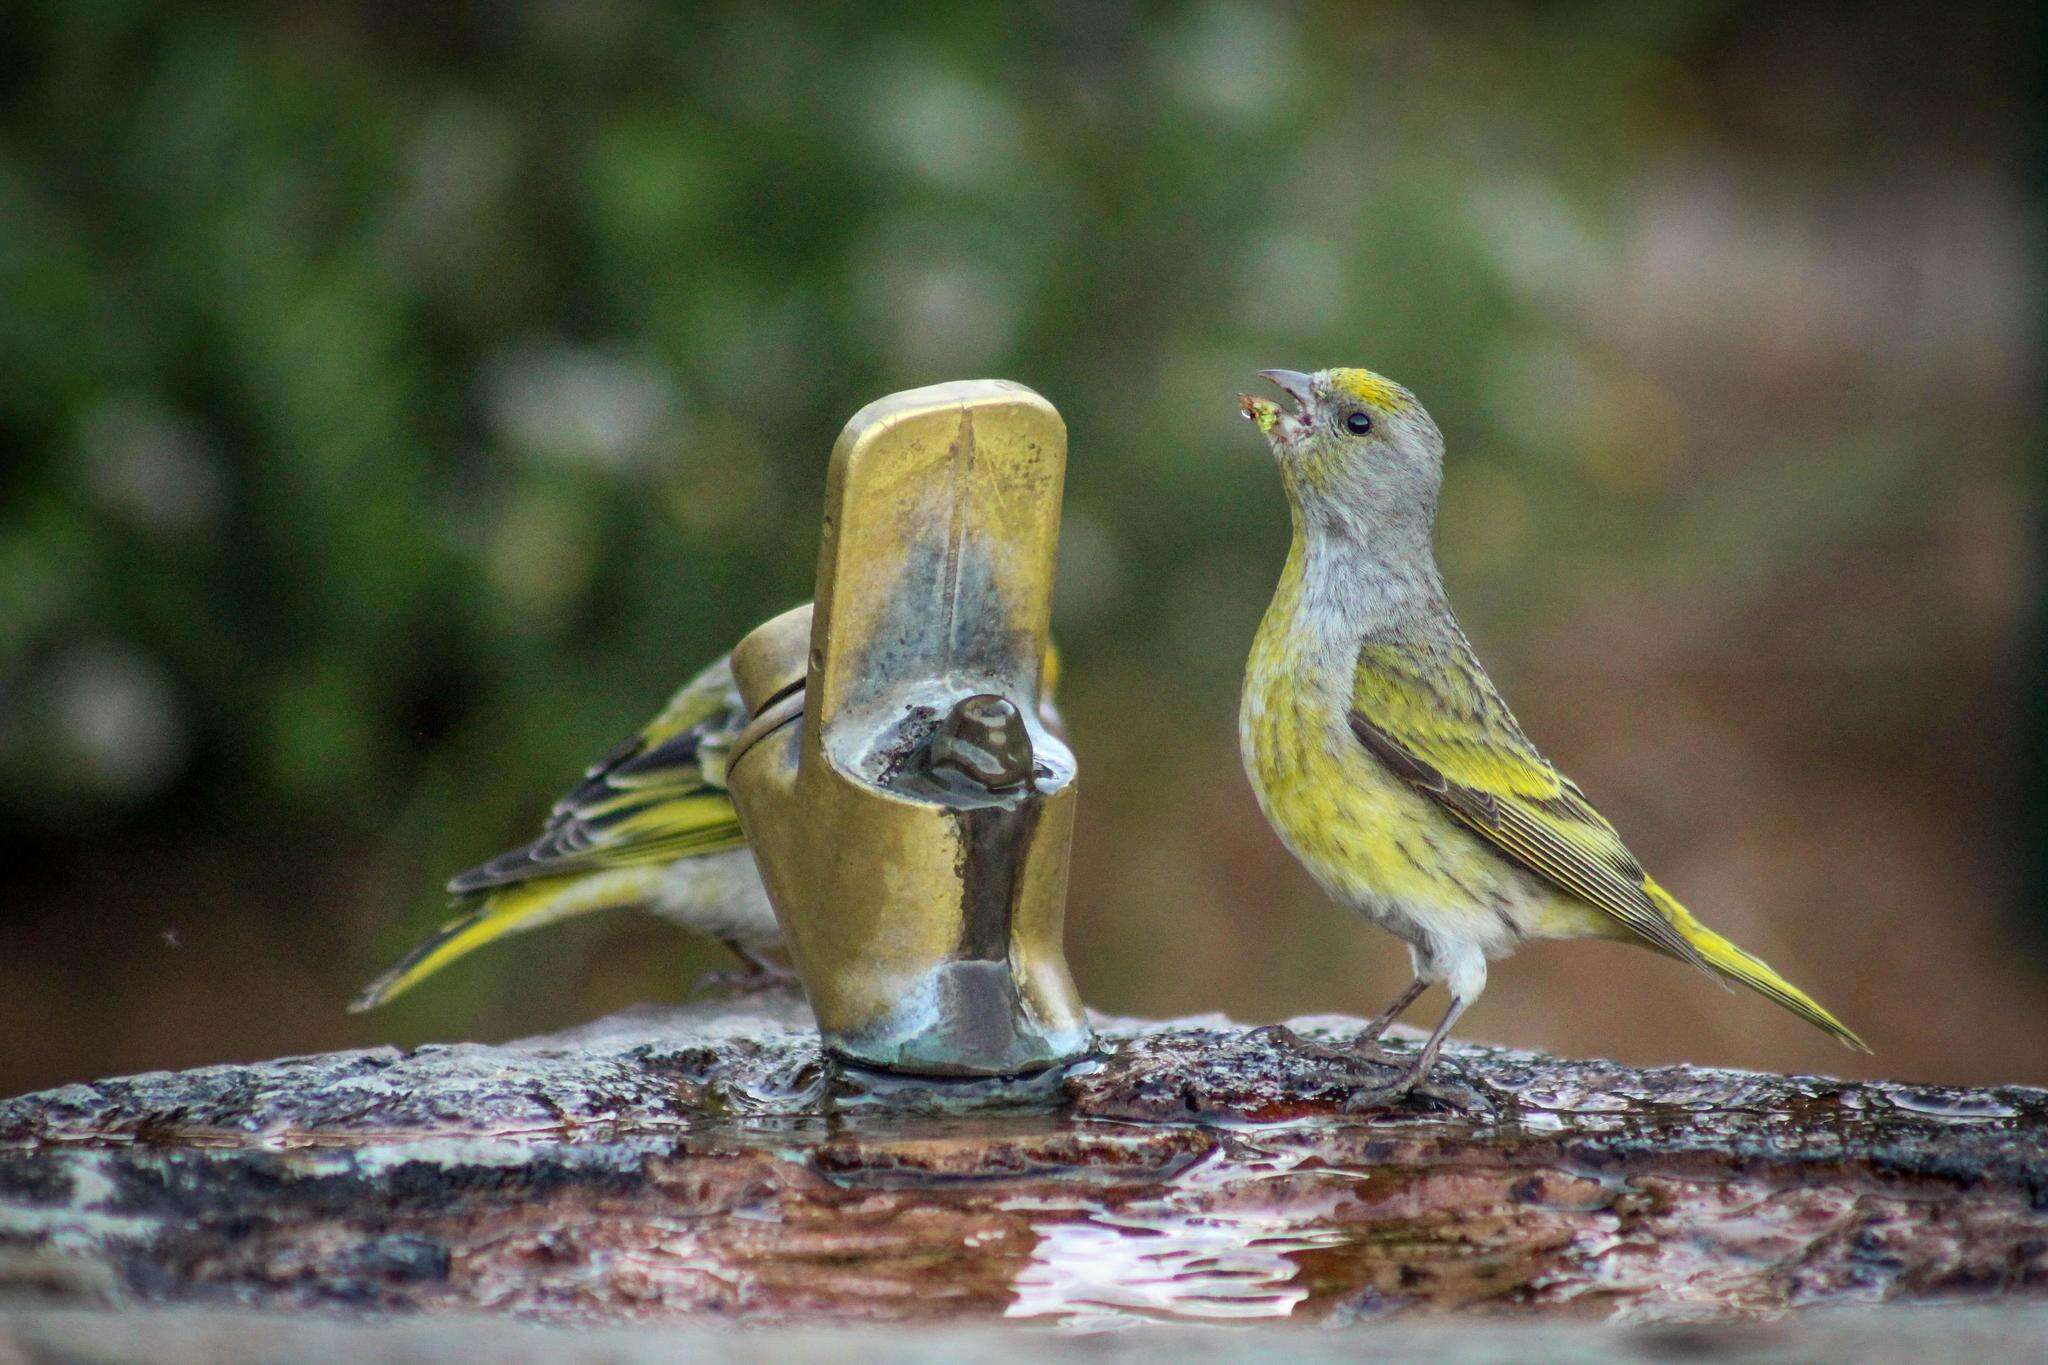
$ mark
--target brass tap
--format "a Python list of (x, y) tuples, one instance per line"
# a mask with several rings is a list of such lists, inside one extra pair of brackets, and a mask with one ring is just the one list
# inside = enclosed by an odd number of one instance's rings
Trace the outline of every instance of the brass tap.
[(862, 1064), (925, 1074), (996, 1075), (1036, 1071), (1083, 1054), (1093, 1041), (1061, 947), (1075, 793), (1076, 760), (1039, 707), (1065, 461), (1065, 425), (1046, 399), (1013, 382), (955, 382), (895, 394), (864, 407), (844, 429), (831, 454), (815, 602), (759, 626), (733, 652), (734, 671), (752, 719), (732, 748), (729, 785), (827, 1048)]

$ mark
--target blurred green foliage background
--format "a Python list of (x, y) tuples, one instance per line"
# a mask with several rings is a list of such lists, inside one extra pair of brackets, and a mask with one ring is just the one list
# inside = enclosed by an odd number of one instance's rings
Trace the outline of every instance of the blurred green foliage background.
[(176, 7), (113, 1), (8, 7), (0, 32), (0, 1092), (114, 1071), (366, 1042), (535, 1032), (642, 999), (680, 996), (720, 950), (631, 915), (564, 927), (481, 953), (384, 1015), (346, 1019), (347, 996), (441, 915), (440, 881), (530, 833), (554, 794), (751, 624), (810, 595), (824, 455), (843, 420), (884, 391), (978, 374), (1026, 381), (1061, 406), (1073, 439), (1058, 611), (1086, 799), (1069, 946), (1089, 999), (1116, 1011), (1368, 1012), (1405, 979), (1405, 955), (1325, 904), (1259, 820), (1234, 754), (1236, 679), (1286, 541), (1278, 480), (1232, 404), (1257, 367), (1369, 364), (1414, 386), (1450, 437), (1441, 549), (1455, 602), (1529, 730), (1601, 801), (1661, 879), (1862, 1028), (1879, 1056), (1853, 1059), (1763, 1005), (1616, 946), (1544, 946), (1499, 970), (1468, 1034), (1615, 1055), (1987, 1080), (2048, 1078), (2048, 976), (2027, 864), (2043, 813), (2018, 760), (2040, 685), (2025, 644), (2036, 597), (2038, 28), (2029, 7), (1739, 3), (910, 6), (332, 3)]

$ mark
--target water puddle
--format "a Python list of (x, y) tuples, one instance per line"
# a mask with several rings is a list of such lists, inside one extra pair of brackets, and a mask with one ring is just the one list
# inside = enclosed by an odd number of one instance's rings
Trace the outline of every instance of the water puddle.
[[(1302, 1205), (1318, 1182), (1330, 1185), (1330, 1210), (1347, 1197), (1364, 1173), (1323, 1169), (1303, 1173), (1304, 1152), (1271, 1154), (1246, 1162), (1222, 1151), (1184, 1173), (1159, 1197), (1132, 1200), (1118, 1207), (1048, 1206), (1077, 1216), (1042, 1219), (1031, 1224), (1038, 1241), (1015, 1283), (1015, 1299), (1004, 1315), (1082, 1331), (1166, 1321), (1221, 1321), (1286, 1318), (1312, 1293), (1298, 1257), (1305, 1252), (1348, 1244), (1354, 1234), (1339, 1226), (1317, 1226)], [(1287, 1200), (1244, 1198), (1259, 1181), (1285, 1180), (1293, 1187)]]
[(1925, 1087), (1887, 1087), (1881, 1092), (1894, 1108), (1937, 1117), (1971, 1119), (1994, 1119), (2015, 1117), (2023, 1113), (2020, 1109), (1999, 1099), (1994, 1092), (1982, 1091), (1969, 1092)]

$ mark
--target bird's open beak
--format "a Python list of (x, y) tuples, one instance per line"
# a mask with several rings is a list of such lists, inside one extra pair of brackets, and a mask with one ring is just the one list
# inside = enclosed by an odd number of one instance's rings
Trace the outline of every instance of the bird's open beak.
[(1298, 410), (1305, 411), (1310, 405), (1312, 398), (1312, 382), (1310, 376), (1296, 371), (1276, 369), (1260, 370), (1258, 375), (1272, 383), (1294, 401)]
[[(1291, 370), (1270, 369), (1257, 372), (1259, 376), (1274, 384), (1294, 402), (1297, 411), (1289, 413), (1270, 400), (1248, 394), (1240, 394), (1240, 411), (1264, 434), (1272, 437), (1284, 422), (1291, 422), (1296, 432), (1305, 427), (1312, 398), (1312, 382), (1308, 375)], [(1278, 435), (1290, 435), (1294, 433), (1281, 428)]]

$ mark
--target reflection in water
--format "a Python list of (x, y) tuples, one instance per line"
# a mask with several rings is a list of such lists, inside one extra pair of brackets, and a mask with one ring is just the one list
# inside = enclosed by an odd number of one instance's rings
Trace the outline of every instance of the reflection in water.
[[(1302, 1216), (1316, 1186), (1328, 1186), (1328, 1211), (1333, 1213), (1364, 1175), (1322, 1168), (1296, 1172), (1305, 1154), (1259, 1152), (1249, 1160), (1220, 1151), (1174, 1180), (1164, 1195), (1108, 1207), (1093, 1202), (1019, 1201), (1006, 1207), (1047, 1214), (1032, 1225), (1039, 1239), (1029, 1264), (1018, 1276), (1008, 1318), (1052, 1319), (1065, 1328), (1098, 1329), (1160, 1321), (1285, 1318), (1310, 1292), (1294, 1256), (1351, 1240), (1344, 1228)], [(1285, 1181), (1289, 1198), (1274, 1199), (1265, 1182)], [(1226, 1186), (1232, 1197), (1218, 1204)]]

